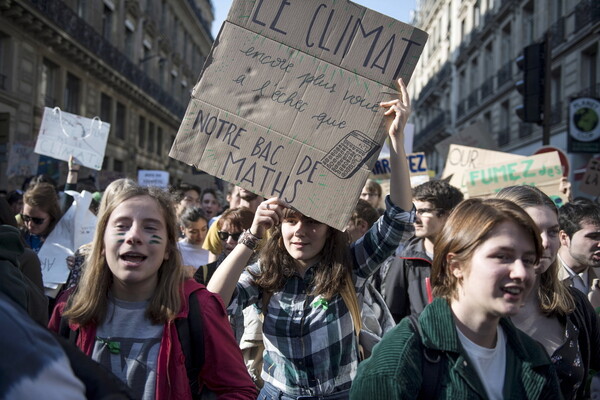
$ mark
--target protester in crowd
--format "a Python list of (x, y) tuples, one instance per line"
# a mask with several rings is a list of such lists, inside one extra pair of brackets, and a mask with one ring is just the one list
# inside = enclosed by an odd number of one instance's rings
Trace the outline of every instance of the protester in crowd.
[(176, 215), (179, 217), (184, 210), (188, 207), (197, 207), (201, 206), (201, 196), (202, 190), (198, 186), (186, 183), (182, 183), (172, 190), (173, 195), (176, 206)]
[[(35, 252), (26, 245), (22, 236), (20, 234), (19, 238), (23, 247), (23, 254), (18, 257), (19, 268), (26, 277), (43, 293), (43, 284), (40, 260)], [(4, 198), (0, 198), (0, 225), (9, 225), (13, 227), (18, 228), (16, 220), (12, 210)]]
[(368, 179), (365, 184), (362, 190), (360, 195), (360, 199), (367, 201), (382, 215), (385, 210), (381, 207), (381, 203), (383, 196), (382, 189), (381, 185), (372, 179)]
[[(229, 188), (232, 194), (228, 199), (230, 209), (241, 207), (247, 208), (255, 213), (257, 206), (265, 199), (247, 190), (230, 183)], [(222, 242), (218, 235), (218, 226), (209, 224), (209, 229), (203, 245), (203, 248), (209, 251), (209, 263), (216, 261), (223, 251)], [(211, 218), (212, 221), (216, 221), (219, 217), (219, 216)]]
[(559, 266), (556, 255), (560, 246), (559, 231), (558, 210), (551, 198), (533, 186), (511, 186), (501, 190), (496, 197), (514, 202), (526, 211), (535, 222), (541, 233), (543, 252), (540, 262), (535, 268), (535, 278), (532, 292), (519, 313), (511, 318), (515, 325), (543, 345), (555, 365), (561, 386), (562, 394), (565, 400), (587, 398), (584, 394), (589, 368), (598, 370), (600, 366), (600, 328), (597, 316), (583, 293), (573, 288), (569, 289), (558, 277)]
[(352, 387), (351, 399), (412, 399), (423, 398), (440, 399), (473, 398), (504, 399), (508, 398), (533, 399), (561, 399), (560, 389), (554, 368), (542, 346), (516, 328), (508, 318), (518, 313), (533, 284), (534, 268), (542, 257), (540, 233), (531, 218), (519, 207), (510, 201), (495, 199), (482, 200), (477, 198), (466, 200), (457, 206), (446, 222), (436, 242), (431, 279), (435, 298), (418, 317), (406, 318), (384, 337), (371, 356), (360, 365), (357, 377)]
[[(239, 243), (216, 271), (208, 285), (209, 290), (220, 294), (232, 315), (236, 310), (255, 304), (261, 305), (264, 316), (263, 337), (265, 348), (262, 377), (265, 383), (258, 398), (295, 398), (300, 395), (331, 399), (348, 399), (348, 391), (358, 365), (358, 347), (350, 312), (340, 294), (350, 277), (357, 293), (382, 262), (392, 253), (399, 242), (412, 234), (412, 212), (412, 208), (408, 167), (403, 147), (403, 130), (410, 111), (410, 100), (405, 86), (400, 79), (401, 99), (380, 103), (391, 120), (389, 132), (392, 149), (390, 159), (392, 173), (390, 194), (386, 200), (386, 213), (363, 238), (350, 245), (346, 234), (291, 209), (279, 198), (271, 198), (261, 203), (257, 209), (251, 228), (240, 236)], [(261, 238), (270, 227), (271, 233), (260, 253), (260, 261), (246, 268), (247, 263)]]
[(21, 218), (23, 225), (22, 235), (27, 245), (37, 253), (39, 251), (47, 237), (54, 228), (62, 216), (58, 198), (55, 187), (50, 184), (41, 182), (33, 186), (25, 192), (23, 211)]
[(182, 213), (179, 219), (179, 225), (183, 236), (178, 242), (179, 251), (181, 252), (183, 265), (186, 269), (186, 276), (192, 277), (200, 265), (201, 266), (207, 264), (209, 252), (202, 248), (208, 229), (208, 220), (200, 207), (188, 207)]
[(210, 220), (221, 212), (221, 206), (219, 202), (219, 196), (216, 189), (211, 188), (207, 188), (203, 190), (201, 198), (201, 206), (204, 212), (207, 219)]
[(380, 216), (378, 211), (370, 203), (363, 199), (359, 199), (352, 215), (346, 227), (346, 232), (348, 233), (351, 243), (357, 240), (367, 232)]
[[(600, 290), (597, 283), (600, 276), (597, 270), (600, 266), (600, 205), (587, 200), (580, 200), (565, 204), (559, 209), (560, 238), (561, 246), (558, 253), (558, 257), (562, 266), (559, 270), (559, 277), (591, 298), (598, 299), (593, 293)], [(600, 303), (594, 302), (593, 307), (599, 307)]]
[[(67, 257), (67, 265), (70, 271), (69, 276), (63, 290), (66, 290), (74, 287), (78, 285), (83, 269), (85, 266), (85, 259), (91, 250), (91, 243), (83, 245), (76, 250), (73, 256)], [(98, 197), (99, 203), (96, 214), (97, 216), (100, 212), (104, 213), (108, 203), (113, 197), (117, 193), (123, 190), (137, 185), (135, 181), (127, 178), (122, 178), (113, 181), (107, 186), (102, 196)]]
[[(204, 363), (197, 377), (200, 389), (206, 386), (220, 398), (253, 399), (256, 395), (256, 390), (244, 366), (240, 351), (233, 336), (220, 298), (193, 280), (186, 280), (177, 245), (177, 230), (175, 214), (170, 196), (156, 187), (144, 188), (136, 185), (124, 188), (113, 195), (100, 210), (96, 232), (80, 283), (70, 297), (66, 295), (59, 299), (50, 321), (49, 328), (58, 332), (64, 317), (69, 323), (70, 329), (78, 331), (77, 345), (85, 353), (109, 369), (129, 386), (137, 398), (150, 399), (192, 399), (184, 353), (191, 354), (191, 350), (183, 348), (176, 322), (180, 319), (200, 317), (203, 334)], [(198, 303), (199, 315), (190, 315), (188, 299)]]
[[(256, 307), (248, 307), (234, 315), (230, 316), (232, 328), (242, 351), (243, 358), (250, 375), (257, 386), (262, 387), (263, 383), (260, 375), (262, 368), (262, 353), (264, 349), (262, 341), (262, 322), (259, 317)], [(222, 244), (223, 251), (216, 261), (200, 267), (193, 278), (198, 282), (207, 285), (215, 271), (224, 259), (237, 246), (239, 237), (243, 231), (250, 228), (254, 217), (254, 212), (245, 207), (240, 207), (226, 210), (215, 223), (218, 228), (218, 234)], [(250, 264), (255, 261), (254, 256), (249, 260)]]
[(399, 255), (390, 257), (382, 266), (375, 278), (376, 286), (380, 291), (390, 309), (396, 323), (406, 316), (413, 313), (417, 314), (423, 311), (424, 307), (432, 301), (432, 294), (430, 282), (431, 265), (434, 254), (434, 242), (442, 229), (452, 209), (463, 200), (462, 192), (445, 181), (437, 180), (432, 180), (417, 186), (412, 190), (413, 203), (416, 207), (415, 234), (404, 246)]
[(19, 190), (13, 190), (8, 193), (6, 197), (8, 204), (13, 215), (14, 216), (22, 213), (23, 207), (23, 192)]

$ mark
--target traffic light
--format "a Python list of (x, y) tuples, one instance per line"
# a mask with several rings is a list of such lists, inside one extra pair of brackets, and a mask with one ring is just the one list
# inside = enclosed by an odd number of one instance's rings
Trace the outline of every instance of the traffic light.
[(545, 43), (537, 43), (525, 47), (521, 56), (516, 59), (517, 66), (523, 71), (523, 79), (516, 82), (516, 89), (523, 97), (523, 104), (517, 107), (515, 110), (520, 119), (525, 122), (540, 123), (543, 119), (545, 84)]

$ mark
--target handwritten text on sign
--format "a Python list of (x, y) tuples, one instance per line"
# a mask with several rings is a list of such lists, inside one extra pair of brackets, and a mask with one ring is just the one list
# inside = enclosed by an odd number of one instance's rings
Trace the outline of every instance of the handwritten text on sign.
[[(380, 102), (398, 97), (398, 92), (390, 87), (398, 73), (407, 82), (427, 38), (425, 33), (349, 2), (308, 0), (298, 1), (264, 0), (255, 2), (236, 0), (208, 59), (170, 153), (172, 157), (266, 197), (279, 196), (307, 215), (341, 229), (345, 227), (359, 193), (376, 161), (376, 156), (387, 133)], [(350, 24), (344, 34), (343, 24)]]

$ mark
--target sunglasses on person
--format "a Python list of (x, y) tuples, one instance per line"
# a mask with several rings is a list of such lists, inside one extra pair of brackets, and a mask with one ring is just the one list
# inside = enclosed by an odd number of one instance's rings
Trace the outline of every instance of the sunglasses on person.
[(242, 233), (243, 232), (231, 233), (224, 231), (218, 231), (218, 235), (220, 239), (224, 241), (228, 240), (228, 237), (231, 237), (234, 241), (238, 241), (239, 238)]
[(27, 215), (21, 214), (21, 217), (24, 223), (28, 223), (31, 222), (36, 225), (40, 225), (43, 224), (46, 218), (32, 217)]

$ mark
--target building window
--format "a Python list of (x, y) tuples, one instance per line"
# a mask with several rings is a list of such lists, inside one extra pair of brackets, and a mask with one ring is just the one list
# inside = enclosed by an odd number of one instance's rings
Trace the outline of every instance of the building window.
[(105, 39), (110, 40), (112, 35), (113, 15), (113, 9), (105, 2), (103, 7), (102, 22), (102, 35)]
[(174, 15), (173, 20), (172, 30), (173, 46), (174, 50), (177, 51), (178, 43), (178, 38), (179, 22), (177, 17), (175, 16)]
[(77, 12), (77, 14), (80, 18), (85, 19), (86, 13), (86, 6), (87, 0), (77, 0), (76, 8)]
[(118, 172), (124, 172), (124, 164), (121, 160), (115, 159), (113, 161), (113, 171)]
[(125, 54), (129, 59), (134, 60), (135, 26), (132, 20), (126, 18), (125, 23), (125, 30), (124, 34), (125, 34), (124, 46)]
[(116, 114), (115, 134), (118, 139), (124, 140), (126, 136), (126, 107), (121, 103), (117, 101)]
[(500, 111), (500, 117), (501, 125), (500, 130), (498, 133), (498, 145), (502, 146), (506, 145), (510, 143), (510, 123), (509, 125), (510, 118), (509, 107), (509, 103), (510, 102), (506, 101), (501, 104)]
[(101, 93), (100, 106), (100, 119), (104, 122), (111, 123), (112, 125), (112, 98), (104, 93)]
[(507, 24), (502, 31), (502, 37), (501, 44), (502, 42), (501, 52), (501, 56), (502, 60), (512, 60), (512, 40), (511, 25)]
[(157, 127), (157, 155), (162, 156), (162, 152), (164, 144), (163, 143), (163, 131), (161, 127)]
[(580, 81), (582, 85), (582, 89), (589, 91), (588, 95), (595, 96), (600, 95), (600, 88), (595, 88), (598, 84), (598, 55), (597, 44), (594, 45), (582, 52), (581, 78)]
[(58, 66), (47, 59), (43, 59), (40, 85), (40, 89), (41, 103), (46, 107), (52, 108), (57, 106), (57, 86)]
[(473, 27), (475, 28), (479, 26), (480, 24), (480, 19), (481, 11), (480, 7), (479, 2), (477, 2), (474, 4), (473, 13)]
[(149, 121), (148, 128), (148, 138), (147, 149), (149, 153), (154, 153), (155, 149), (155, 126), (153, 122)]
[(138, 146), (141, 150), (145, 147), (146, 139), (146, 121), (144, 117), (143, 116), (139, 116), (138, 127)]
[(80, 79), (71, 73), (67, 73), (65, 90), (64, 93), (64, 110), (71, 113), (78, 114), (79, 110), (80, 98), (80, 89), (81, 83)]
[(533, 42), (535, 35), (534, 24), (535, 20), (534, 15), (534, 8), (533, 1), (529, 1), (523, 8), (522, 19), (523, 44), (526, 45)]

